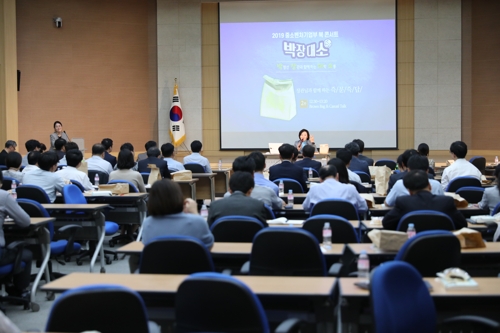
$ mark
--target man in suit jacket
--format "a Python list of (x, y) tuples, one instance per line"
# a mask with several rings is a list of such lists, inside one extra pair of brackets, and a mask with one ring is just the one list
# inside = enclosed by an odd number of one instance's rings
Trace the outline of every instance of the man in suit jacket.
[(150, 173), (151, 169), (147, 166), (150, 164), (154, 164), (160, 169), (160, 173), (164, 179), (165, 178), (171, 179), (171, 175), (168, 166), (167, 162), (162, 159), (158, 158), (161, 154), (159, 149), (157, 147), (153, 147), (148, 149), (147, 154), (148, 158), (138, 161), (138, 171), (141, 172)]
[(229, 186), (231, 195), (223, 199), (214, 201), (211, 203), (207, 220), (210, 227), (218, 218), (231, 215), (240, 215), (257, 218), (267, 226), (266, 217), (267, 219), (267, 211), (263, 202), (250, 197), (252, 191), (254, 187), (254, 181), (253, 176), (249, 172), (237, 171), (231, 176)]
[(361, 171), (367, 173), (370, 177), (370, 173), (368, 165), (365, 161), (360, 160), (358, 157), (360, 149), (357, 143), (351, 142), (347, 144), (346, 143), (345, 148), (352, 152), (352, 157), (351, 162), (349, 168), (352, 171)]
[(319, 174), (319, 169), (322, 167), (321, 162), (313, 160), (314, 154), (316, 150), (313, 146), (309, 145), (305, 145), (302, 152), (303, 154), (303, 159), (299, 161), (295, 162), (295, 165), (302, 168), (310, 168), (315, 169)]
[(105, 154), (104, 159), (109, 162), (112, 166), (114, 168), (117, 163), (117, 158), (109, 153), (112, 152), (113, 142), (113, 140), (109, 138), (106, 138), (101, 141), (102, 146), (103, 144), (105, 148)]
[(272, 166), (269, 170), (269, 179), (272, 181), (279, 178), (288, 178), (293, 179), (299, 182), (303, 188), (304, 192), (307, 192), (307, 188), (305, 175), (302, 168), (295, 165), (291, 162), (293, 157), (294, 151), (294, 147), (289, 144), (284, 144), (279, 147), (280, 158), (282, 162), (279, 164)]
[(451, 218), (457, 230), (468, 225), (463, 215), (456, 209), (453, 198), (442, 195), (432, 195), (431, 188), (426, 172), (422, 170), (412, 170), (404, 177), (403, 182), (405, 186), (410, 192), (410, 196), (401, 196), (396, 199), (395, 206), (384, 218), (382, 223), (385, 229), (396, 230), (400, 220), (405, 214), (418, 210), (432, 210), (444, 213)]
[(6, 158), (8, 154), (9, 153), (15, 151), (16, 151), (17, 144), (16, 142), (12, 140), (8, 140), (5, 144), (5, 148), (0, 152), (0, 165), (6, 165)]
[(368, 165), (369, 166), (373, 166), (374, 164), (374, 160), (362, 154), (364, 150), (364, 142), (360, 139), (356, 139), (352, 141), (357, 144), (358, 144), (360, 150), (359, 151), (358, 158), (363, 161), (365, 161)]

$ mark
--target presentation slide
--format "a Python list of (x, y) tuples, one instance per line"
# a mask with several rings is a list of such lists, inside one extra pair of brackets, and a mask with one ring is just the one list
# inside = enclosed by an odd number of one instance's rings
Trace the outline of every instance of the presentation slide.
[[(362, 1), (301, 2), (259, 3), (220, 3), (220, 97), (221, 149), (268, 149), (268, 143), (292, 143), (297, 140), (299, 131), (304, 128), (314, 135), (316, 144), (328, 144), (332, 148), (338, 148), (358, 137), (365, 142), (366, 148), (396, 148), (397, 144), (396, 62), (395, 1), (377, 1), (386, 5), (372, 11), (362, 6)], [(337, 15), (324, 15), (327, 10)], [(258, 11), (257, 4), (264, 7)], [(257, 13), (267, 12), (263, 17)]]

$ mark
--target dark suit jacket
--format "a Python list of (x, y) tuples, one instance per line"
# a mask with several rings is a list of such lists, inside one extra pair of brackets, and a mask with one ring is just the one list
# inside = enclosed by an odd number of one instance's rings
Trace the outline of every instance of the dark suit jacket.
[(354, 156), (353, 156), (350, 163), (349, 168), (352, 171), (361, 171), (366, 173), (370, 176), (370, 172), (367, 163)]
[(160, 174), (161, 174), (163, 178), (167, 178), (171, 179), (171, 175), (166, 161), (163, 160), (155, 157), (149, 157), (146, 159), (142, 160), (138, 162), (138, 171), (140, 172), (144, 172), (148, 173), (152, 170), (146, 166), (148, 166), (148, 164), (155, 164), (160, 170)]
[(368, 165), (369, 166), (373, 166), (374, 164), (374, 160), (368, 157), (361, 154), (358, 154), (358, 159), (359, 159), (366, 162)]
[(307, 188), (306, 179), (302, 168), (295, 165), (288, 161), (283, 161), (282, 163), (272, 166), (269, 170), (269, 180), (273, 181), (279, 178), (288, 178), (293, 179), (299, 182), (302, 186), (304, 192), (307, 192)]
[(316, 170), (319, 174), (319, 169), (322, 167), (321, 162), (313, 160), (314, 159), (308, 158), (303, 158), (303, 159), (294, 163), (294, 165), (295, 165), (302, 168), (312, 168)]
[(6, 165), (6, 158), (8, 154), (4, 149), (0, 152), (0, 165)]
[(207, 220), (210, 227), (218, 218), (231, 215), (242, 215), (256, 218), (262, 222), (267, 226), (267, 211), (262, 201), (246, 196), (241, 191), (236, 191), (228, 197), (220, 200), (213, 201), (210, 206), (209, 213)]
[(406, 196), (402, 196), (397, 198), (393, 209), (387, 213), (383, 219), (383, 223), (384, 229), (396, 230), (398, 224), (401, 218), (407, 213), (418, 210), (435, 210), (447, 214), (452, 220), (457, 230), (467, 226), (467, 223), (463, 215), (456, 209), (453, 198), (442, 195), (434, 195), (430, 192), (425, 190), (419, 192), (414, 195)]
[(117, 158), (114, 156), (110, 154), (106, 151), (105, 152), (104, 160), (108, 161), (112, 166), (114, 168), (117, 163)]

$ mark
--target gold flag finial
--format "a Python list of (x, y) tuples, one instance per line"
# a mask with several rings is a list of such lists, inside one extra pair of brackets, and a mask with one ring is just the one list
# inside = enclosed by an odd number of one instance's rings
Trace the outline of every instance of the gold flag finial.
[(178, 93), (177, 78), (174, 78), (174, 95), (177, 95)]

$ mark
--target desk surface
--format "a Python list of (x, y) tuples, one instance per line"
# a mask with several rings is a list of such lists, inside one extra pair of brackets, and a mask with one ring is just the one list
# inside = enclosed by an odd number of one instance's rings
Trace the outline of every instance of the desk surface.
[(92, 192), (85, 192), (84, 195), (87, 198), (143, 198), (148, 196), (148, 193), (128, 193), (116, 195), (107, 196), (101, 195), (93, 195)]
[[(372, 255), (377, 254), (392, 254), (396, 255), (397, 251), (390, 251), (382, 250), (376, 247), (371, 243), (364, 243), (354, 244), (350, 243), (349, 246), (357, 256), (363, 250)], [(461, 249), (462, 254), (500, 254), (500, 242), (486, 242), (486, 248), (467, 248)]]
[[(371, 221), (365, 220), (363, 221), (361, 221), (361, 223), (365, 228), (369, 230), (372, 229), (383, 229), (383, 225), (381, 223), (379, 224), (372, 224)], [(487, 225), (483, 224), (475, 224), (468, 222), (467, 228), (474, 229), (486, 229), (487, 227)]]
[(103, 209), (109, 206), (109, 204), (42, 204), (42, 205), (45, 209), (52, 210), (62, 209), (73, 210), (96, 210)]
[[(188, 275), (137, 274), (101, 274), (79, 273), (72, 273), (43, 286), (42, 290), (48, 291), (61, 292), (71, 289), (87, 285), (96, 284), (119, 284), (130, 288), (138, 292), (147, 293), (175, 293), (181, 283)], [(321, 296), (329, 296), (336, 279), (329, 277), (283, 277), (251, 276), (233, 276), (248, 285), (253, 292), (260, 295), (298, 295)]]
[[(43, 225), (50, 222), (55, 221), (55, 218), (53, 217), (31, 217), (30, 220), (30, 226), (34, 226)], [(3, 225), (6, 226), (15, 225), (15, 222), (13, 221), (5, 221)]]
[(209, 178), (213, 177), (217, 175), (216, 173), (192, 173), (192, 177), (199, 178)]

